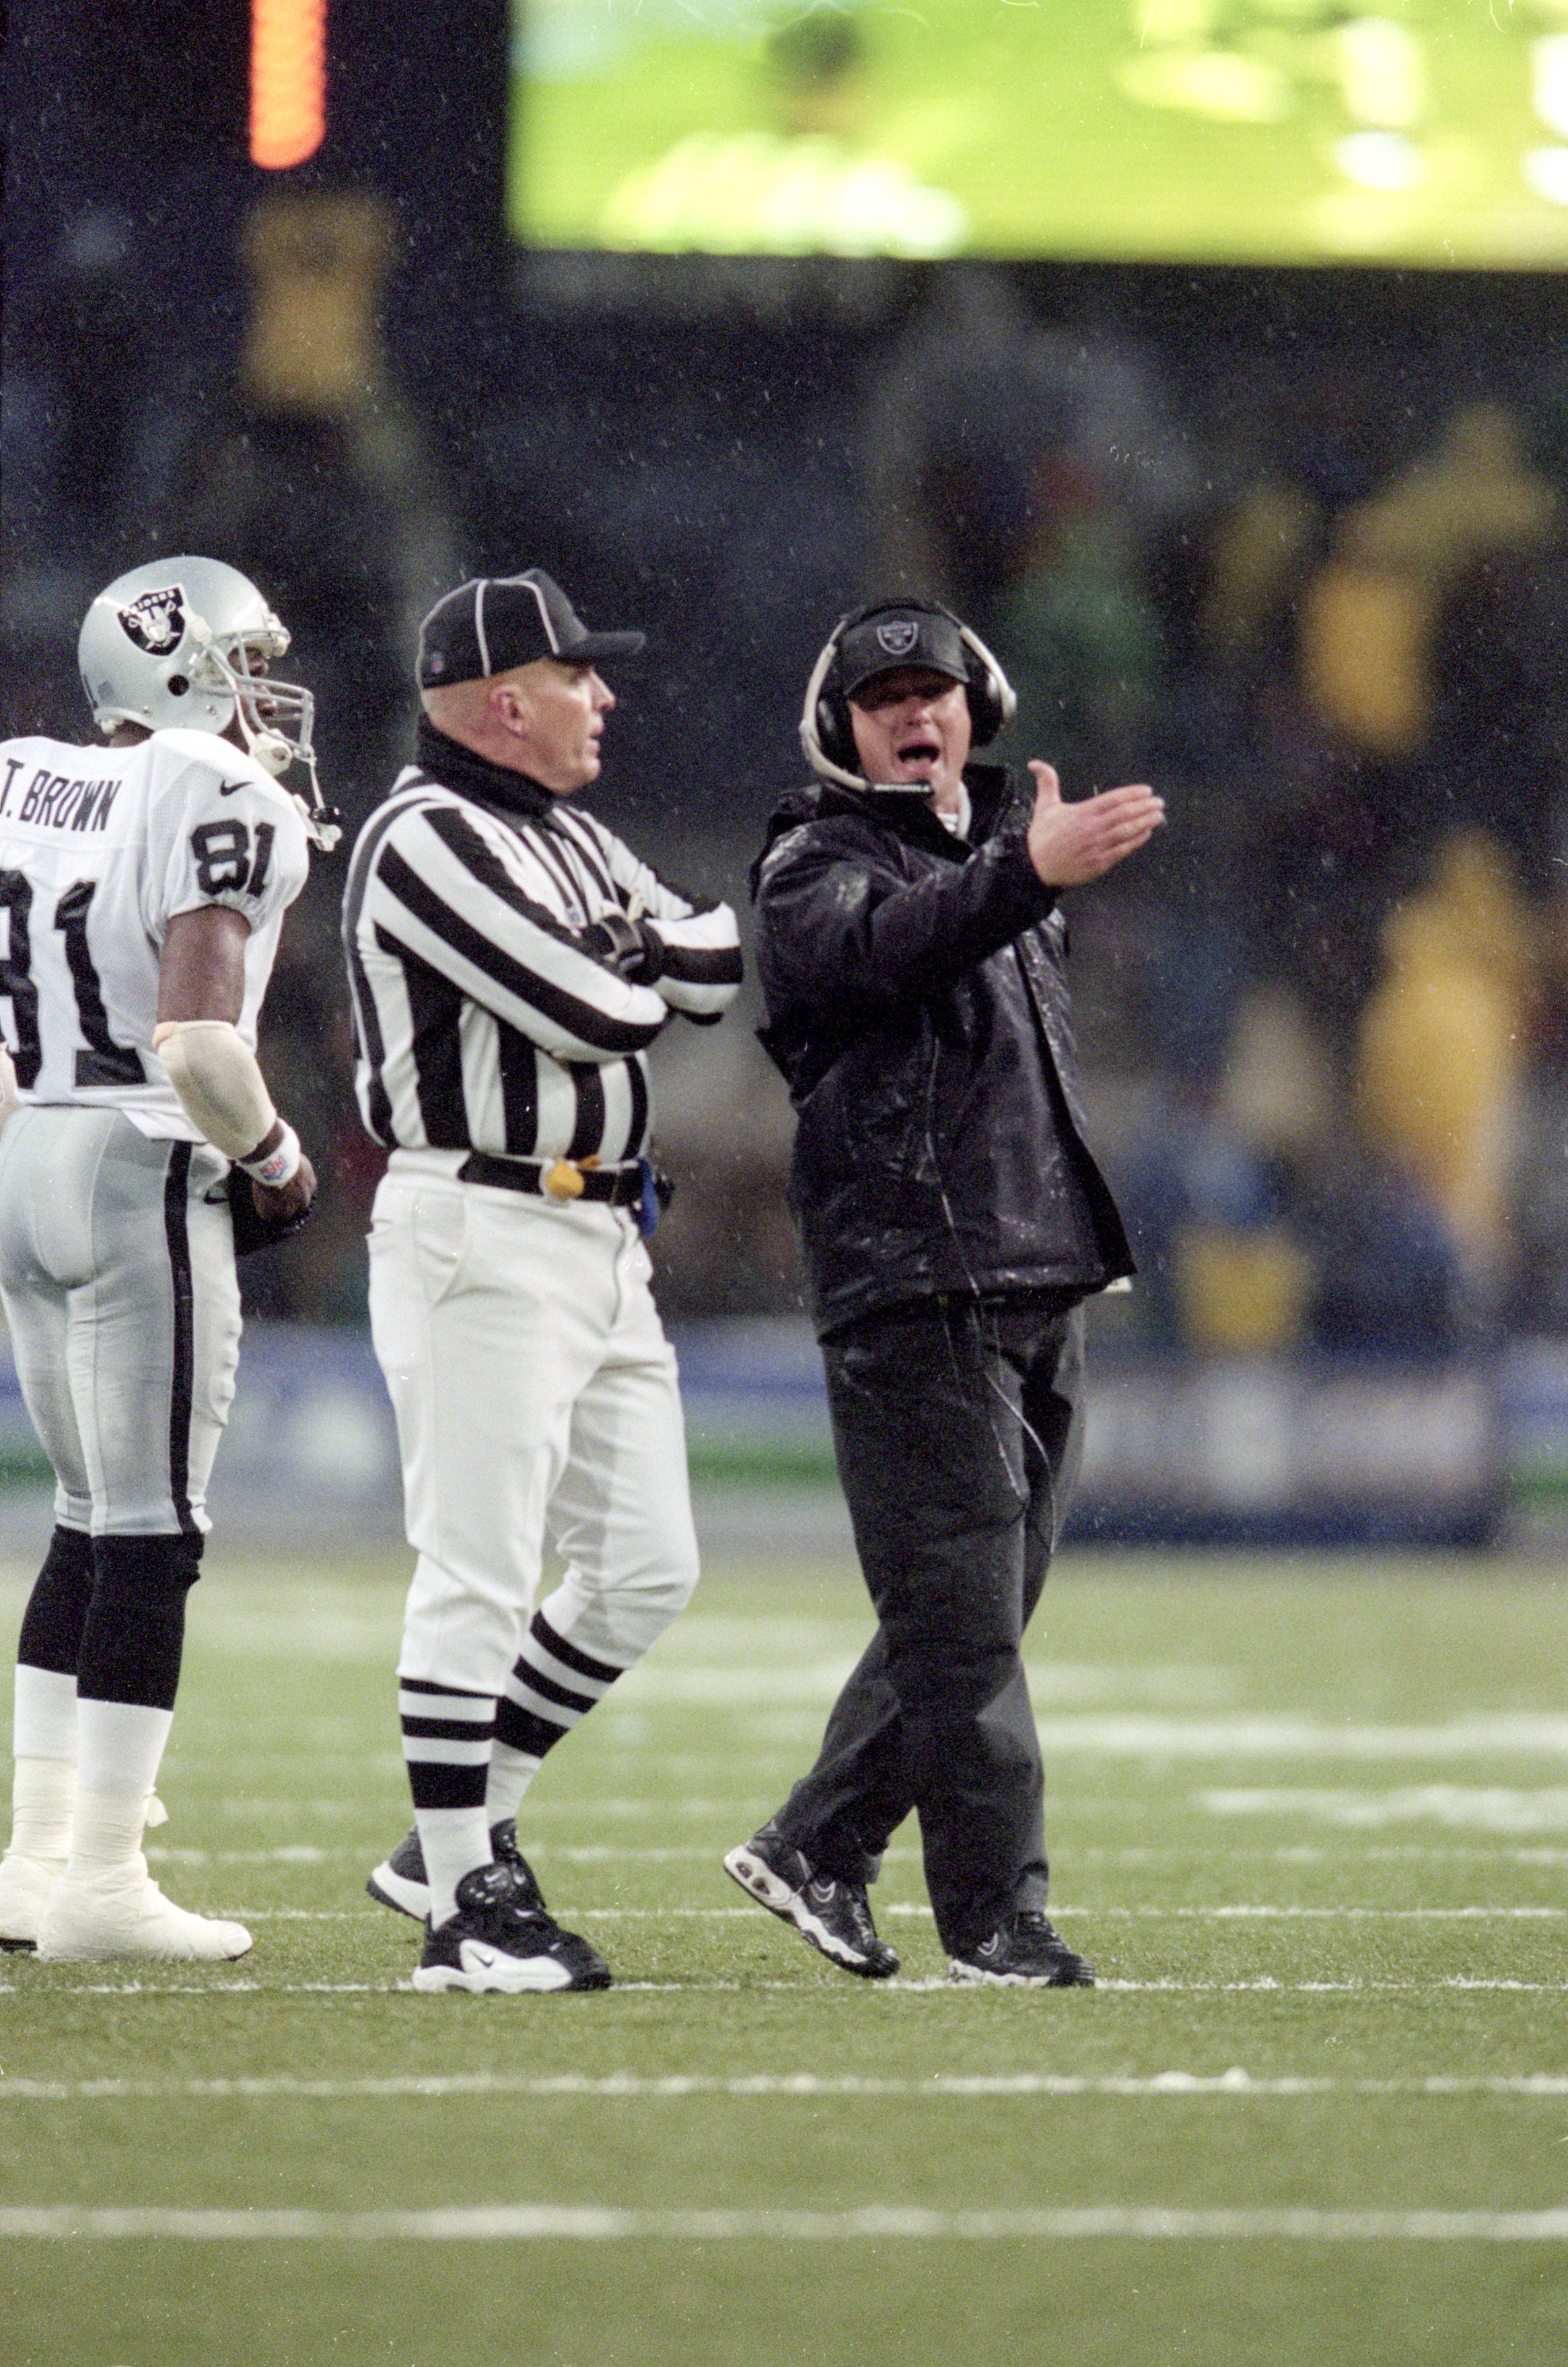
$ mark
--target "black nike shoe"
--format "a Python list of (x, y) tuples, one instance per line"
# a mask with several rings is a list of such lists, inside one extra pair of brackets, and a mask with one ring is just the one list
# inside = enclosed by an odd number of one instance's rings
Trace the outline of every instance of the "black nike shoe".
[(612, 1986), (611, 1969), (586, 1941), (563, 1930), (547, 1915), (524, 1907), (510, 1867), (493, 1863), (468, 1872), (457, 1885), (456, 1915), (428, 1931), (421, 1962), (412, 1979), (416, 1990), (522, 1993), (604, 1989)]
[[(368, 1895), (382, 1904), (422, 1923), (428, 1919), (430, 1901), (429, 1887), (417, 1826), (411, 1829), (389, 1858), (375, 1868), (365, 1885)], [(495, 1861), (511, 1869), (517, 1886), (519, 1903), (529, 1911), (541, 1914), (547, 1912), (545, 1898), (534, 1873), (517, 1845), (514, 1819), (507, 1818), (491, 1827), (491, 1840)]]
[(777, 1916), (792, 1922), (807, 1941), (837, 1965), (863, 1977), (883, 1980), (898, 1972), (899, 1959), (875, 1932), (864, 1886), (816, 1874), (806, 1857), (789, 1843), (772, 1818), (748, 1842), (730, 1851), (723, 1860), (725, 1870), (748, 1894)]
[(1041, 1909), (1020, 1909), (965, 1956), (952, 1959), (949, 1976), (953, 1983), (1012, 1986), (1094, 1987), (1094, 1966), (1066, 1943)]

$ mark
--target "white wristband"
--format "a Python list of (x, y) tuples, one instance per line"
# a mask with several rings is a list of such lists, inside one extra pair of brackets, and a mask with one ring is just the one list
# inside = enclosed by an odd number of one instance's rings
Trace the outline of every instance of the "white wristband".
[(299, 1170), (302, 1155), (299, 1138), (292, 1127), (281, 1118), (277, 1121), (282, 1130), (281, 1140), (265, 1157), (238, 1160), (235, 1163), (256, 1183), (272, 1189), (280, 1188), (291, 1181)]

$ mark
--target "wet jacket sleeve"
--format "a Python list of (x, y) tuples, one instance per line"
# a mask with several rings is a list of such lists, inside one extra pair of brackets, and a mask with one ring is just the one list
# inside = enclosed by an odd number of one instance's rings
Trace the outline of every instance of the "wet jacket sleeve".
[(985, 843), (965, 860), (910, 882), (878, 850), (807, 825), (781, 836), (763, 861), (758, 879), (759, 963), (772, 1016), (828, 1019), (838, 1028), (947, 990), (956, 979), (1047, 916), (1056, 892), (1041, 882), (1029, 861), (1021, 832), (1005, 832)]

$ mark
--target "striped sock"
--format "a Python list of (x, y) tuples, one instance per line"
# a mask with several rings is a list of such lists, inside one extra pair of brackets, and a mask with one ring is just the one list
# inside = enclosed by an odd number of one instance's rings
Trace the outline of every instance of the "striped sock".
[(492, 1822), (516, 1814), (523, 1796), (547, 1752), (581, 1720), (625, 1670), (581, 1650), (566, 1637), (547, 1614), (561, 1617), (562, 1596), (558, 1594), (534, 1614), (523, 1648), (496, 1705), (496, 1741), (486, 1807)]
[(423, 1680), (399, 1677), (399, 1702), (405, 1759), (430, 1891), (430, 1920), (433, 1927), (448, 1920), (456, 1910), (455, 1888), (465, 1874), (491, 1861), (491, 1852), (485, 1800), (496, 1716), (495, 1698)]

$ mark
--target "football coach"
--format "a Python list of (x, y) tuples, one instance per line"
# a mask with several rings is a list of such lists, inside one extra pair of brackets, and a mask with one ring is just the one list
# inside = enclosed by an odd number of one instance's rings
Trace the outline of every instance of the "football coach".
[(1094, 1971), (1048, 1921), (1041, 1752), (1021, 1653), (1072, 1490), (1081, 1430), (1082, 1301), (1132, 1270), (1126, 1234), (1086, 1140), (1069, 1016), (1061, 890), (1091, 884), (1144, 846), (1164, 820), (1162, 799), (1139, 785), (1066, 803), (1049, 764), (1031, 762), (1032, 790), (1001, 767), (970, 761), (1015, 711), (1002, 668), (970, 629), (942, 606), (903, 600), (855, 611), (836, 625), (807, 686), (800, 737), (816, 781), (778, 806), (753, 875), (768, 1048), (787, 1080), (798, 1117), (790, 1187), (826, 1368), (837, 1460), (879, 1627), (832, 1711), (817, 1762), (773, 1818), (724, 1861), (734, 1879), (840, 1966), (870, 1978), (896, 1973), (898, 1959), (875, 1932), (865, 1897), (890, 1836), (912, 1808), (919, 1814), (926, 1880), (954, 1980), (1049, 1987), (1091, 1986)]

